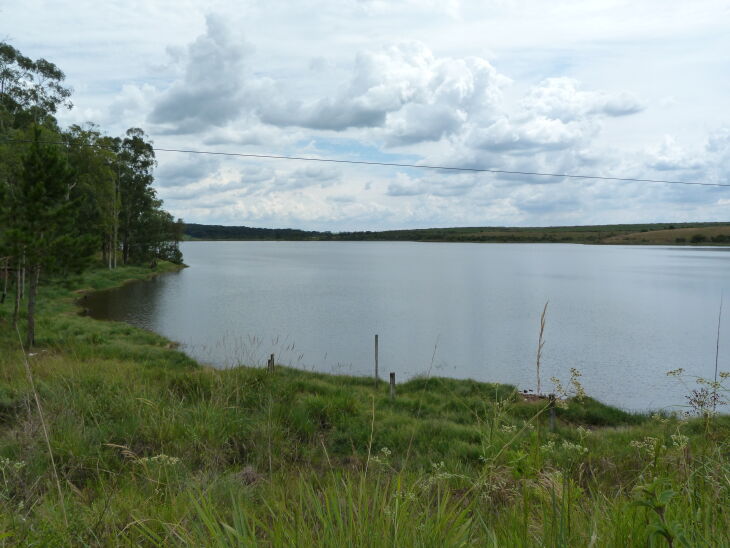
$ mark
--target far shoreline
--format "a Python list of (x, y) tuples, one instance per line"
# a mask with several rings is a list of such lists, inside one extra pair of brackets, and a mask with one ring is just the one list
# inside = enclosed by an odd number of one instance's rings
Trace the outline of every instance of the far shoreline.
[(243, 226), (185, 224), (184, 241), (400, 241), (445, 243), (565, 243), (599, 245), (640, 245), (705, 246), (721, 247), (730, 246), (730, 222), (707, 222), (703, 223), (666, 223), (543, 227), (468, 227), (412, 229), (377, 231), (337, 232), (309, 231), (287, 228), (262, 228)]

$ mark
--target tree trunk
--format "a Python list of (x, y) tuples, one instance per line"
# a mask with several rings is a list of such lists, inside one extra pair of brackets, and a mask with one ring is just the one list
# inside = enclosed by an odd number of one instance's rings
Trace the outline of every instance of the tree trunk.
[(101, 249), (102, 253), (102, 263), (105, 263), (110, 262), (109, 255), (108, 256), (109, 248), (108, 237), (106, 234), (102, 241)]
[(113, 269), (117, 268), (118, 235), (119, 221), (119, 213), (118, 209), (119, 199), (119, 172), (115, 186), (114, 200), (112, 206), (113, 216), (112, 223), (112, 239), (111, 244), (113, 259)]
[(32, 265), (30, 271), (30, 280), (28, 297), (27, 320), (27, 338), (26, 343), (27, 349), (31, 349), (35, 342), (35, 313), (36, 297), (40, 273), (40, 265)]
[(20, 299), (23, 299), (25, 296), (26, 274), (25, 255), (24, 253), (21, 260), (20, 275)]
[(13, 327), (17, 326), (17, 323), (20, 309), (21, 295), (21, 264), (19, 260), (16, 269), (16, 280), (15, 297), (15, 301), (13, 315)]
[(10, 259), (8, 258), (4, 260), (3, 267), (3, 289), (2, 296), (0, 299), (0, 304), (4, 304), (7, 294), (8, 283), (9, 271), (9, 265)]

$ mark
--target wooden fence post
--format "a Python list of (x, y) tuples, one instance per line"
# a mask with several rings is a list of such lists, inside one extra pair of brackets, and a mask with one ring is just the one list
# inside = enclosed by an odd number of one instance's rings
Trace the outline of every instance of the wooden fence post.
[(275, 372), (274, 371), (274, 361), (275, 357), (273, 353), (272, 353), (269, 358), (268, 363), (268, 371), (271, 373)]
[(378, 334), (375, 334), (374, 341), (374, 353), (375, 375), (374, 382), (376, 387), (379, 380), (379, 373), (378, 369), (379, 361), (379, 339)]
[(393, 399), (395, 398), (395, 383), (396, 385), (395, 378), (395, 372), (390, 372), (390, 398)]
[(555, 430), (555, 423), (556, 413), (555, 409), (556, 399), (555, 394), (549, 394), (549, 428), (551, 432)]

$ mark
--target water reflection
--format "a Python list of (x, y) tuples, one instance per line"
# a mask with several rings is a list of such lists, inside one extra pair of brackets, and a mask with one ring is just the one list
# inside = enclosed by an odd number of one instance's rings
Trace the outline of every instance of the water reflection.
[[(527, 388), (534, 388), (534, 364), (540, 312), (546, 300), (550, 300), (544, 353), (543, 386), (553, 374), (566, 380), (570, 366), (582, 369), (587, 392), (605, 401), (636, 410), (682, 404), (686, 389), (664, 373), (681, 366), (696, 375), (713, 376), (717, 312), (721, 291), (730, 296), (730, 249), (532, 244), (439, 244), (396, 242), (187, 242), (182, 246), (189, 269), (90, 297), (87, 306), (94, 316), (122, 320), (151, 329), (185, 345), (184, 350), (197, 359), (223, 367), (241, 363), (262, 365), (273, 351), (279, 363), (326, 372), (369, 375), (373, 367), (373, 334), (380, 334), (380, 371), (395, 371), (399, 379), (425, 373), (512, 383)], [(721, 327), (720, 370), (730, 370), (730, 320)]]

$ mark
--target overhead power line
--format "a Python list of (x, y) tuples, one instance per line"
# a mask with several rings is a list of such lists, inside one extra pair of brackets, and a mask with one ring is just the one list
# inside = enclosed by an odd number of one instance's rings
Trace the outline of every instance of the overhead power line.
[[(201, 150), (152, 147), (154, 151), (204, 155), (296, 161), (377, 166), (395, 167), (462, 172), (483, 173), (563, 178), (626, 182), (638, 182), (716, 187), (730, 187), (730, 184), (653, 179), (617, 177), (593, 175), (522, 171), (497, 169), (404, 163), (338, 159), (268, 154), (224, 152)], [(2, 140), (15, 143), (30, 143), (32, 140), (26, 140), (3, 138)], [(44, 144), (67, 145), (67, 143), (59, 141), (39, 141)], [(84, 146), (103, 148), (113, 148), (108, 146), (96, 144), (80, 144)]]

